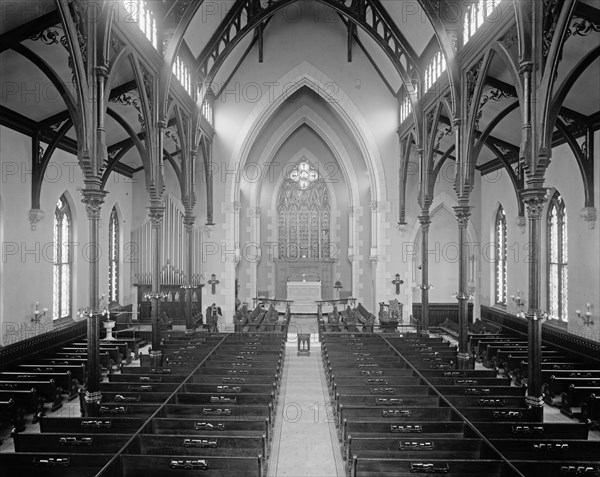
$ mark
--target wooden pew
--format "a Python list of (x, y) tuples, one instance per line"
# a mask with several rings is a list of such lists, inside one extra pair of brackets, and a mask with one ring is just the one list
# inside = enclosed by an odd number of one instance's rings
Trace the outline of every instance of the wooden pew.
[(19, 475), (23, 476), (42, 475), (45, 477), (94, 477), (98, 472), (111, 458), (113, 454), (76, 453), (65, 455), (65, 452), (58, 453), (40, 452), (0, 453), (0, 468), (6, 476), (15, 476)]
[(263, 469), (262, 456), (250, 457), (237, 457), (233, 456), (221, 457), (213, 457), (177, 455), (121, 455), (123, 477), (196, 477), (200, 471), (202, 476), (263, 477)]
[(30, 381), (20, 380), (14, 381), (0, 380), (0, 390), (17, 390), (28, 391), (35, 388), (37, 395), (44, 399), (45, 402), (51, 403), (51, 410), (53, 412), (62, 407), (62, 389), (58, 388), (54, 380), (52, 379), (45, 381)]
[(53, 373), (37, 372), (32, 372), (6, 371), (4, 372), (0, 372), (0, 380), (5, 381), (16, 381), (20, 382), (54, 380), (58, 390), (67, 395), (67, 399), (71, 400), (78, 396), (77, 395), (78, 383), (73, 378), (70, 371)]
[[(533, 422), (529, 423), (525, 422), (481, 422), (477, 424), (477, 429), (489, 439), (503, 439), (507, 438), (518, 439), (532, 439), (536, 438), (551, 439), (588, 439), (588, 425), (581, 423), (563, 423), (549, 422), (541, 423)], [(471, 437), (469, 430), (465, 432), (465, 437)]]
[(33, 413), (33, 423), (37, 423), (44, 413), (43, 400), (38, 394), (34, 388), (27, 390), (6, 390), (0, 389), (0, 402), (9, 402), (12, 400), (18, 408), (22, 408), (25, 413)]
[(592, 395), (600, 395), (600, 386), (582, 386), (571, 384), (566, 393), (561, 393), (562, 400), (560, 410), (562, 413), (570, 417), (575, 417), (575, 412), (573, 408), (580, 407), (586, 403)]
[(40, 429), (42, 433), (57, 433), (61, 432), (68, 433), (91, 433), (126, 434), (131, 435), (137, 431), (146, 422), (146, 418), (140, 417), (129, 417), (119, 416), (103, 417), (99, 418), (95, 417), (53, 417), (46, 416), (40, 420)]
[(24, 410), (15, 403), (14, 399), (10, 398), (12, 399), (6, 400), (0, 400), (0, 422), (9, 423), (13, 425), (13, 430), (17, 432), (21, 432), (25, 430), (25, 425)]
[(15, 452), (35, 452), (39, 449), (43, 449), (45, 452), (70, 454), (83, 453), (88, 454), (92, 453), (97, 454), (112, 454), (117, 452), (126, 442), (131, 437), (126, 434), (113, 434), (104, 433), (100, 434), (84, 433), (70, 433), (62, 432), (52, 433), (46, 432), (44, 433), (17, 433), (14, 437)]
[(469, 459), (432, 459), (425, 456), (421, 459), (381, 458), (364, 458), (357, 456), (352, 456), (350, 467), (350, 477), (394, 476), (401, 477), (411, 477), (416, 474), (443, 475), (453, 477), (473, 476), (482, 477), (499, 477), (502, 467), (502, 460), (478, 460), (474, 461)]

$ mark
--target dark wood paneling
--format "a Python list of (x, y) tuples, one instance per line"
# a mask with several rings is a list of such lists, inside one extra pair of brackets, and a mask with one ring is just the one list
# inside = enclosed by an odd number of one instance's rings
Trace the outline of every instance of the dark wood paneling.
[[(429, 326), (438, 326), (447, 319), (458, 323), (458, 303), (430, 303), (429, 306)], [(412, 312), (413, 317), (417, 320), (420, 320), (422, 315), (422, 303), (413, 303)], [(469, 321), (472, 322), (473, 310), (473, 303), (468, 303), (468, 313)]]
[(17, 342), (0, 349), (0, 371), (5, 369), (10, 365), (16, 362), (69, 342), (86, 337), (87, 323), (87, 319), (62, 328), (38, 335), (34, 337)]
[[(586, 361), (595, 361), (600, 363), (600, 343), (569, 333), (550, 324), (543, 324), (542, 337), (543, 341), (557, 348), (579, 355)], [(527, 320), (498, 309), (481, 305), (481, 319), (500, 324), (503, 328), (527, 335)]]

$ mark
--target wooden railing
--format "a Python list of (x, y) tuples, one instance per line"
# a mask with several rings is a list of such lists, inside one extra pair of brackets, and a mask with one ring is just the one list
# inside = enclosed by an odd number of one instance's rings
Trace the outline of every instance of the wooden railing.
[[(558, 348), (580, 355), (588, 361), (593, 360), (600, 363), (600, 343), (569, 333), (549, 324), (544, 324), (542, 331), (542, 339), (546, 342)], [(528, 325), (525, 318), (520, 318), (505, 311), (492, 307), (481, 305), (481, 316), (483, 320), (487, 320), (502, 325), (503, 328), (527, 335), (528, 331)]]
[[(429, 303), (429, 326), (438, 326), (443, 323), (447, 319), (458, 323), (458, 303)], [(422, 303), (413, 303), (412, 310), (412, 315), (415, 320), (420, 322), (422, 315)], [(470, 323), (472, 321), (473, 311), (473, 304), (468, 302), (468, 318)]]
[(87, 328), (87, 319), (83, 321), (71, 324), (60, 329), (51, 331), (23, 340), (17, 342), (0, 349), (0, 371), (6, 368), (17, 361), (24, 360), (29, 357), (71, 341), (85, 337)]

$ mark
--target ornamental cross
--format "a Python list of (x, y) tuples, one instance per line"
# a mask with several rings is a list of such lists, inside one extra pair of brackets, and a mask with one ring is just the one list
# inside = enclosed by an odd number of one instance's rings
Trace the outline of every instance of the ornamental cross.
[(400, 293), (400, 285), (404, 283), (404, 281), (400, 279), (400, 275), (396, 273), (395, 278), (392, 282), (392, 284), (394, 284), (396, 288), (396, 294), (399, 295)]
[(211, 285), (211, 291), (212, 295), (215, 295), (216, 293), (216, 285), (220, 283), (220, 281), (216, 279), (216, 275), (214, 273), (211, 275), (211, 279), (207, 283)]

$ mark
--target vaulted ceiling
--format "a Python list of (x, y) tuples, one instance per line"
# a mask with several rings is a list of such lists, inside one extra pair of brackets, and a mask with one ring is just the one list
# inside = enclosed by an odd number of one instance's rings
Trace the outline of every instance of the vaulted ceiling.
[[(54, 0), (28, 0), (4, 6), (0, 21), (1, 123), (30, 134), (38, 132), (43, 143), (49, 143), (61, 132), (67, 131), (58, 146), (75, 152), (75, 132), (69, 125), (65, 104), (45, 65), (52, 67), (59, 77), (72, 86), (67, 49), (61, 44), (62, 28)], [(482, 109), (479, 125), (480, 132), (496, 121), (490, 136), (493, 147), (484, 148), (478, 160), (480, 170), (487, 173), (502, 167), (494, 147), (504, 151), (518, 151), (521, 134), (520, 110), (515, 107), (514, 88), (506, 66), (499, 58), (494, 58), (488, 74), (489, 100)], [(134, 77), (131, 67), (127, 65), (119, 71), (115, 82), (106, 127), (110, 153), (123, 155), (115, 171), (129, 175), (143, 167), (135, 149), (124, 150), (123, 145), (132, 142), (121, 121), (127, 123), (140, 135), (142, 130), (135, 105), (136, 99)], [(275, 11), (264, 20), (261, 33), (267, 40), (272, 32), (277, 32), (277, 41), (285, 41), (285, 22), (319, 22), (345, 36), (349, 34), (350, 21), (340, 11), (353, 5), (353, 0), (301, 0), (304, 5), (311, 3), (310, 10), (292, 0), (258, 0), (263, 8)], [(221, 0), (201, 3), (184, 32), (180, 53), (191, 62), (190, 69), (195, 70), (210, 51), (211, 41), (217, 39), (234, 10), (240, 7), (242, 0)], [(420, 3), (400, 0), (380, 0), (383, 18), (391, 22), (391, 28), (405, 43), (407, 56), (416, 55), (416, 63), (420, 62), (432, 48), (438, 48), (434, 29)], [(600, 95), (598, 85), (600, 74), (600, 59), (596, 59), (576, 80), (565, 100), (561, 120), (576, 137), (580, 137), (587, 126), (597, 128), (600, 121)], [(575, 14), (592, 25), (591, 31), (576, 31), (565, 43), (557, 84), (564, 79), (584, 55), (598, 47), (598, 28), (600, 16), (597, 0), (579, 0)], [(352, 48), (365, 55), (389, 89), (391, 99), (402, 88), (403, 80), (397, 67), (379, 42), (364, 29), (355, 28), (352, 32)], [(230, 48), (214, 77), (216, 85), (226, 84), (229, 78), (249, 61), (255, 61), (260, 52), (259, 38), (254, 30)], [(190, 0), (156, 0), (149, 2), (166, 31), (175, 31), (172, 19), (176, 10), (185, 11)], [(441, 138), (439, 147), (441, 155), (452, 146), (452, 135)], [(177, 144), (167, 136), (165, 147), (171, 154), (176, 152)], [(556, 144), (567, 141), (565, 134), (557, 130), (555, 136)], [(269, 68), (268, 54), (261, 67)], [(330, 8), (338, 2), (339, 10)], [(506, 114), (502, 120), (497, 121), (500, 114)], [(265, 40), (265, 48), (273, 46)], [(285, 5), (276, 11), (277, 4)]]

